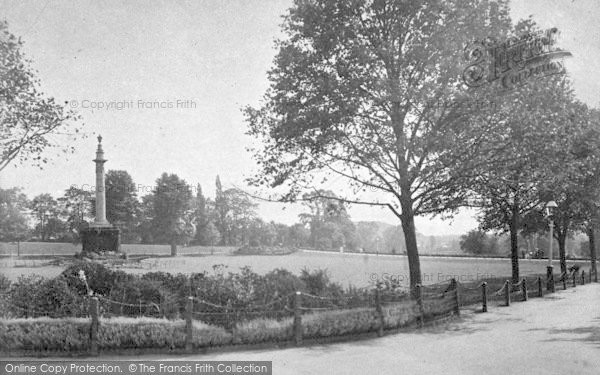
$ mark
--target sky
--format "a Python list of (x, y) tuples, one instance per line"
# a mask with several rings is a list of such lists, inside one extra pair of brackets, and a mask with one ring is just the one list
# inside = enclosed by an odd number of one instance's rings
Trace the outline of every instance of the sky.
[[(0, 1), (0, 18), (8, 22), (9, 30), (25, 42), (24, 51), (39, 75), (42, 91), (80, 112), (87, 137), (70, 144), (77, 150), (74, 154), (52, 158), (50, 165), (42, 170), (27, 165), (13, 164), (0, 173), (0, 187), (21, 186), (29, 197), (48, 192), (58, 197), (70, 186), (85, 187), (94, 185), (94, 156), (98, 134), (102, 134), (107, 169), (128, 170), (143, 195), (163, 172), (175, 173), (192, 185), (201, 184), (206, 196), (214, 196), (215, 176), (219, 174), (224, 187), (244, 186), (244, 178), (254, 175), (255, 165), (246, 149), (253, 142), (246, 132), (241, 107), (258, 105), (268, 85), (266, 74), (276, 53), (273, 41), (280, 36), (281, 17), (292, 2), (287, 0), (244, 1), (240, 0), (208, 1)], [(557, 27), (561, 32), (560, 46), (574, 54), (566, 63), (578, 97), (589, 105), (598, 106), (600, 89), (600, 32), (597, 19), (600, 14), (600, 3), (596, 0), (513, 0), (510, 5), (513, 19), (524, 18), (531, 14), (542, 28)], [(461, 234), (477, 226), (473, 211), (463, 211), (451, 221), (434, 218), (417, 218), (416, 229), (428, 235)], [(265, 219), (291, 224), (303, 210), (301, 206), (261, 203), (258, 212)], [(398, 224), (398, 220), (385, 208), (354, 206), (349, 211), (354, 221), (373, 220)]]

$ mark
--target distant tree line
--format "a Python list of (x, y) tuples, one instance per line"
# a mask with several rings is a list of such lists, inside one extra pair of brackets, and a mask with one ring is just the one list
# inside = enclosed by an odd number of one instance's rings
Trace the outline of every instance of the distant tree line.
[[(225, 246), (279, 246), (356, 251), (360, 249), (371, 252), (401, 253), (405, 251), (401, 230), (397, 227), (380, 228), (377, 223), (369, 222), (352, 223), (345, 204), (337, 200), (316, 197), (320, 192), (305, 195), (306, 212), (299, 215), (299, 222), (292, 225), (264, 221), (257, 213), (257, 204), (243, 191), (237, 188), (224, 189), (219, 177), (216, 177), (214, 197), (206, 197), (200, 183), (194, 188), (176, 175), (164, 173), (158, 178), (150, 193), (138, 197), (139, 190), (128, 172), (120, 170), (109, 170), (105, 177), (106, 214), (108, 221), (121, 228), (122, 243), (170, 244), (175, 253), (178, 245)], [(40, 194), (30, 199), (18, 188), (0, 189), (0, 241), (24, 241), (29, 240), (79, 243), (79, 230), (93, 222), (95, 214), (95, 192), (91, 186), (87, 189), (71, 185), (59, 198), (47, 193)], [(327, 195), (336, 195), (330, 191), (326, 191)]]

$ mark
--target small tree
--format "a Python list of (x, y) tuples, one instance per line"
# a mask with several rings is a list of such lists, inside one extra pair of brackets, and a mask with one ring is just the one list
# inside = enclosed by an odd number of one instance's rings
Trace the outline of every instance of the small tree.
[(219, 243), (220, 239), (220, 234), (218, 230), (212, 221), (210, 221), (205, 227), (201, 229), (202, 233), (202, 237), (205, 245), (210, 245), (211, 247), (214, 246)]
[(28, 206), (28, 201), (25, 194), (21, 193), (19, 188), (3, 189), (0, 188), (0, 241), (23, 241), (28, 237), (30, 232), (26, 215), (26, 210)]
[(208, 212), (207, 201), (203, 194), (202, 189), (200, 184), (197, 184), (197, 191), (196, 196), (194, 200), (194, 222), (196, 229), (195, 242), (201, 245), (207, 245), (211, 243), (204, 236), (206, 232), (205, 229), (209, 223), (209, 217)]
[(466, 234), (461, 236), (460, 243), (460, 247), (464, 252), (472, 254), (493, 254), (497, 253), (498, 248), (497, 243), (497, 238), (494, 236), (490, 236), (486, 233), (480, 230), (475, 229), (470, 231)]
[(62, 206), (62, 216), (66, 218), (66, 224), (71, 235), (73, 243), (78, 243), (80, 239), (79, 233), (82, 226), (93, 219), (92, 212), (92, 201), (91, 192), (88, 190), (80, 189), (73, 186), (66, 190), (63, 196), (58, 199)]
[(66, 225), (61, 220), (59, 216), (60, 212), (60, 207), (57, 200), (53, 198), (50, 194), (45, 193), (34, 197), (30, 204), (30, 208), (38, 221), (36, 227), (36, 231), (39, 235), (41, 241), (45, 241), (52, 237), (57, 238), (64, 234), (64, 230), (66, 229)]

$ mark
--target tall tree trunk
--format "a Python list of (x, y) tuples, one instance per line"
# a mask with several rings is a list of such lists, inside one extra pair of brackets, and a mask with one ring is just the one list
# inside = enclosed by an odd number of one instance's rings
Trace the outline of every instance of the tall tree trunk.
[(563, 273), (567, 272), (566, 259), (566, 253), (565, 248), (567, 231), (565, 230), (561, 229), (557, 230), (557, 237), (559, 248), (559, 255), (560, 261), (561, 273)]
[[(405, 238), (406, 249), (409, 266), (409, 275), (411, 292), (414, 299), (417, 295), (416, 286), (422, 282), (421, 277), (420, 263), (416, 238), (416, 232), (414, 222), (414, 215), (411, 185), (413, 182), (409, 174), (409, 163), (406, 159), (406, 135), (404, 131), (404, 122), (406, 113), (401, 110), (400, 101), (395, 101), (391, 109), (390, 118), (396, 138), (396, 155), (398, 166), (400, 189), (400, 195), (399, 199), (401, 207), (401, 212), (400, 217)], [(399, 73), (394, 70), (388, 70), (388, 74), (392, 82), (397, 82), (399, 78)], [(397, 91), (395, 92), (397, 98), (401, 97)], [(393, 90), (398, 89), (393, 84)]]
[(409, 273), (410, 287), (414, 297), (416, 290), (416, 285), (421, 283), (421, 276), (420, 263), (418, 251), (414, 221), (414, 215), (412, 209), (412, 203), (409, 198), (403, 198), (407, 195), (402, 194), (401, 206), (402, 208), (401, 220), (403, 232), (405, 238), (406, 250), (409, 266)]
[(171, 256), (177, 256), (177, 244), (174, 242), (173, 242), (170, 244), (171, 248)]
[(514, 283), (519, 283), (519, 263), (518, 240), (518, 221), (519, 217), (518, 208), (515, 204), (512, 209), (511, 218), (509, 226), (510, 233), (511, 253), (511, 259), (512, 281)]
[(594, 227), (591, 223), (588, 227), (589, 248), (590, 252), (591, 268), (591, 277), (593, 277), (593, 280), (597, 282), (597, 266), (596, 261), (597, 255), (596, 257), (595, 238)]

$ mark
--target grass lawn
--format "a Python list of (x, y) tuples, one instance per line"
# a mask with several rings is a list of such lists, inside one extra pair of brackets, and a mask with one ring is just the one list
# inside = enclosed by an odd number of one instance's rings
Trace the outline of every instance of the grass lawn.
[[(323, 253), (306, 251), (284, 256), (234, 256), (222, 254), (188, 257), (189, 256), (150, 258), (142, 260), (139, 268), (122, 268), (124, 271), (137, 274), (155, 271), (174, 273), (212, 272), (212, 266), (222, 264), (227, 266), (226, 271), (237, 272), (241, 266), (249, 266), (257, 273), (266, 273), (277, 268), (283, 268), (297, 274), (304, 268), (311, 270), (318, 269), (327, 269), (332, 280), (344, 285), (367, 286), (379, 279), (396, 280), (403, 285), (408, 285), (408, 263), (405, 256)], [(511, 273), (510, 259), (421, 257), (422, 278), (424, 284), (434, 284), (446, 281), (454, 277), (463, 282), (472, 282), (489, 278), (504, 276), (508, 277)], [(0, 273), (15, 281), (19, 275), (33, 273), (49, 277), (57, 276), (65, 267), (45, 265), (48, 260), (16, 260), (6, 259), (0, 261)], [(521, 275), (541, 274), (545, 273), (547, 260), (519, 260)], [(576, 263), (581, 264), (583, 269), (588, 272), (589, 262), (577, 261), (568, 261), (569, 265)], [(555, 262), (555, 270), (559, 270), (559, 263)]]

